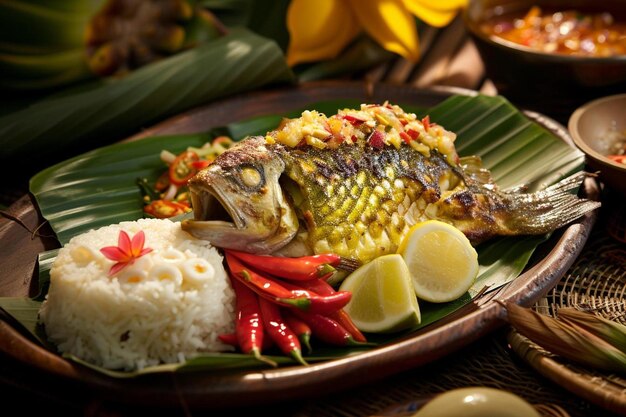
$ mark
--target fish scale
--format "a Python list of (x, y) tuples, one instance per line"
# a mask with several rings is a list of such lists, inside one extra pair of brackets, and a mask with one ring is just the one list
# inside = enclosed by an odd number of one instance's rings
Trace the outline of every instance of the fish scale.
[[(286, 174), (304, 190), (304, 203), (296, 208), (300, 217), (310, 219), (308, 223), (308, 244), (318, 253), (329, 251), (346, 257), (367, 258), (395, 252), (403, 236), (413, 224), (421, 218), (421, 214), (412, 216), (412, 222), (399, 215), (398, 211), (401, 206), (406, 213), (411, 204), (426, 192), (440, 192), (438, 185), (439, 177), (444, 173), (439, 162), (426, 161), (424, 156), (407, 148), (399, 150), (390, 147), (379, 150), (366, 150), (370, 154), (357, 160), (356, 154), (364, 155), (362, 144), (343, 148), (347, 152), (338, 152), (334, 150), (315, 150), (311, 156), (297, 152), (285, 154)], [(312, 171), (305, 169), (312, 159), (320, 171)], [(327, 191), (336, 189), (340, 192), (329, 196)], [(413, 172), (411, 166), (422, 171)], [(432, 158), (440, 158), (434, 154)]]

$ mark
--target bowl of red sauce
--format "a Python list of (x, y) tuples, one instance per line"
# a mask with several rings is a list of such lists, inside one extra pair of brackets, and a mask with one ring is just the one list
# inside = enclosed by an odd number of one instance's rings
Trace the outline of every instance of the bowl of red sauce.
[(487, 76), (494, 82), (498, 92), (520, 106), (552, 116), (565, 124), (574, 110), (592, 99), (619, 93), (626, 93), (626, 0), (470, 0), (464, 12), (464, 22), (478, 49), (484, 63)]
[(593, 170), (598, 171), (600, 180), (607, 186), (626, 197), (626, 94), (617, 94), (596, 99), (584, 104), (573, 112), (568, 122), (568, 128), (576, 146), (586, 154), (586, 163)]

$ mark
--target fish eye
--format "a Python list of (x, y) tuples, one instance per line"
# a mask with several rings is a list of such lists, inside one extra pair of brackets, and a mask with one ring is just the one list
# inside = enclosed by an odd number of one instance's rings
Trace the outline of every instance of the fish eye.
[(258, 188), (263, 185), (264, 181), (264, 177), (257, 167), (253, 166), (245, 166), (241, 168), (239, 177), (242, 185), (250, 189), (254, 189)]
[(258, 186), (261, 180), (260, 173), (255, 169), (251, 167), (247, 167), (242, 169), (241, 175), (242, 181), (246, 186), (250, 187), (254, 187)]

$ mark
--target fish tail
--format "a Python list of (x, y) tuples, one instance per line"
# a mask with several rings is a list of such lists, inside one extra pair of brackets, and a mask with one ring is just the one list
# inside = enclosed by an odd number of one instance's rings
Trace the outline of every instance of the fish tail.
[(528, 194), (509, 194), (511, 201), (510, 217), (506, 223), (509, 229), (524, 234), (542, 234), (566, 225), (586, 214), (600, 207), (600, 202), (579, 197), (571, 191), (578, 189), (585, 177), (590, 174), (581, 171), (543, 190)]

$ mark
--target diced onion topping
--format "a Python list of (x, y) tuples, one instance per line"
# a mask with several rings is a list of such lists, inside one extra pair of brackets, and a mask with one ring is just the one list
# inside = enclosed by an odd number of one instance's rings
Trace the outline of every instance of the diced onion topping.
[(456, 135), (431, 121), (428, 115), (420, 120), (414, 113), (407, 113), (400, 107), (386, 102), (381, 105), (362, 104), (360, 109), (344, 109), (330, 117), (313, 110), (303, 112), (301, 117), (284, 121), (277, 129), (266, 134), (266, 144), (278, 143), (288, 147), (313, 147), (319, 149), (335, 149), (343, 144), (365, 143), (374, 149), (382, 149), (386, 146), (392, 146), (398, 149), (402, 146), (409, 146), (426, 156), (430, 156), (430, 151), (435, 150), (446, 156), (449, 163), (456, 166), (458, 158), (454, 145)]

